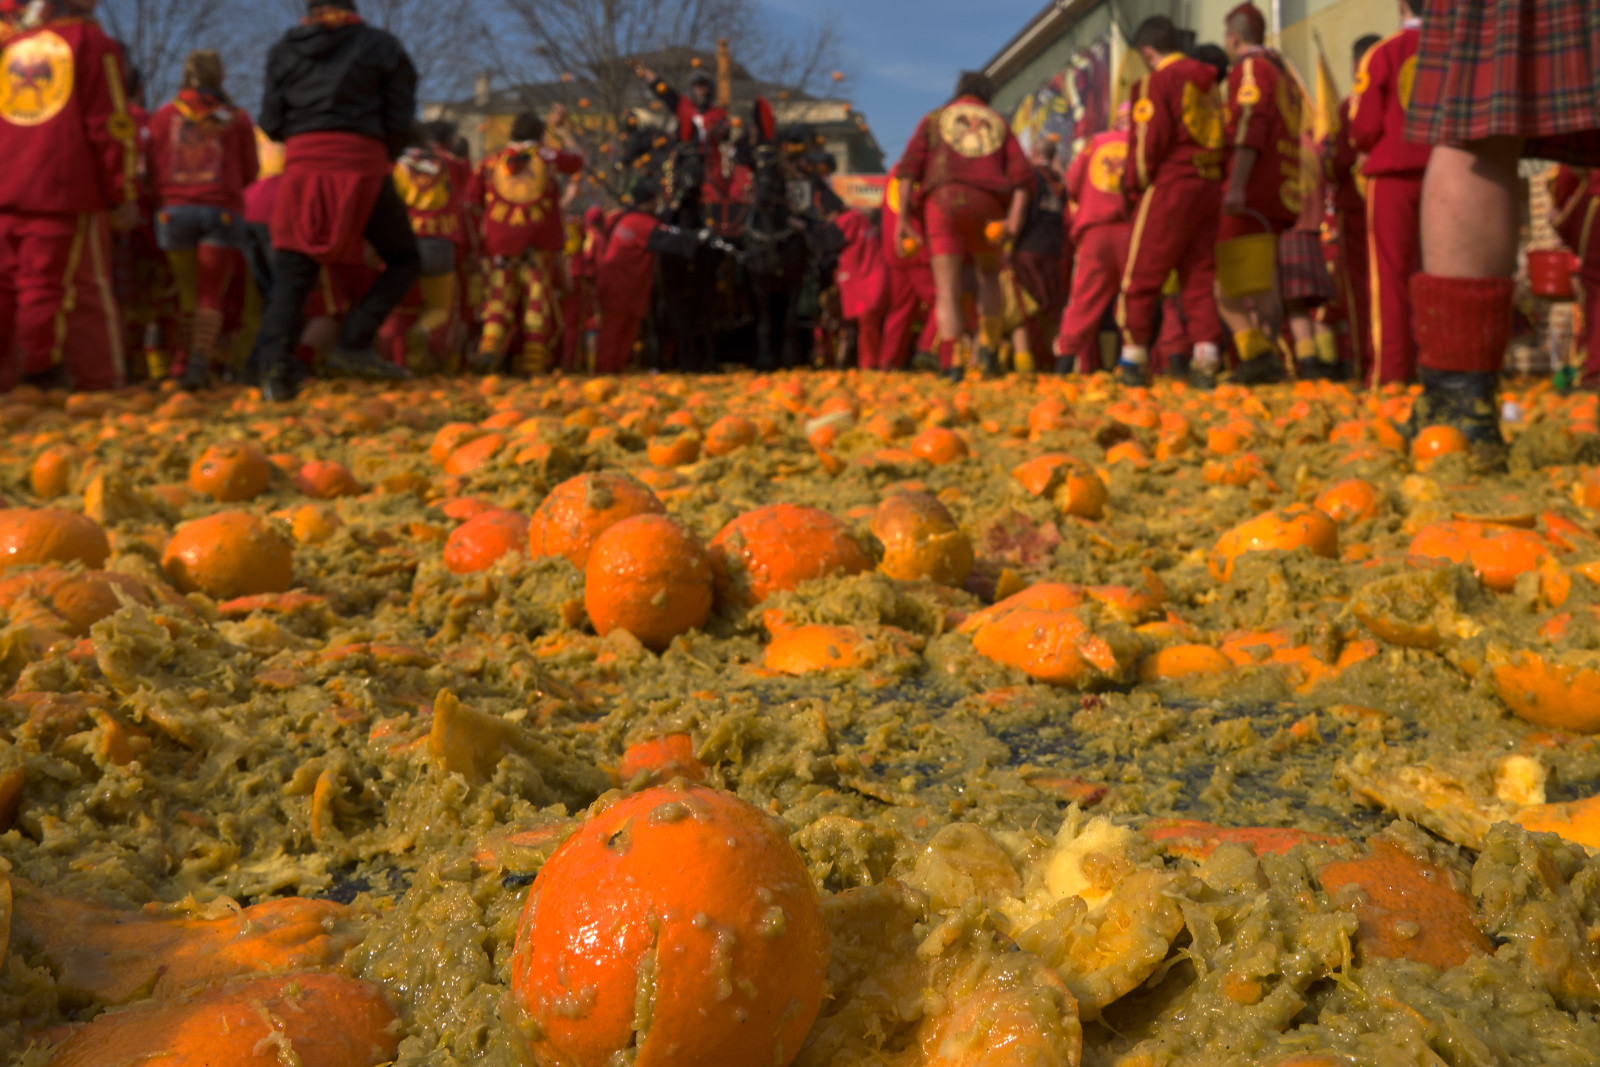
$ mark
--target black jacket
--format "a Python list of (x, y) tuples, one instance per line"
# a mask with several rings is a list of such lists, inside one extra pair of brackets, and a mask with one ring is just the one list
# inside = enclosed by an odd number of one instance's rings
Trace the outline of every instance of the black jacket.
[(389, 33), (364, 23), (331, 29), (318, 25), (294, 27), (272, 48), (268, 56), (264, 99), (257, 121), (271, 139), (281, 142), (298, 134), (318, 132), (349, 132), (384, 141), (391, 158), (398, 158), (406, 146), (416, 111), (416, 69), (401, 43)]

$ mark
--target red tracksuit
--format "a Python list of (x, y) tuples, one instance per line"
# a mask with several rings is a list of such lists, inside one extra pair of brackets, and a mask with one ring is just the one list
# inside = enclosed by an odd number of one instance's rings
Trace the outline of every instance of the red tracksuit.
[(1581, 267), (1574, 279), (1574, 288), (1584, 310), (1586, 359), (1582, 372), (1582, 382), (1588, 385), (1600, 380), (1600, 232), (1596, 232), (1600, 225), (1600, 171), (1583, 171), (1561, 165), (1551, 177), (1552, 223), (1560, 237), (1581, 261)]
[(564, 333), (562, 362), (563, 370), (584, 372), (586, 367), (580, 366), (580, 355), (583, 338), (596, 316), (596, 273), (605, 248), (604, 213), (597, 207), (590, 207), (577, 225), (578, 250), (569, 260), (570, 287), (563, 300), (563, 318), (567, 328)]
[(961, 97), (922, 118), (893, 174), (895, 180), (909, 179), (922, 188), (923, 216), (931, 255), (969, 256), (993, 265), (1000, 250), (986, 237), (987, 224), (1005, 218), (1015, 189), (1032, 187), (1036, 177), (1033, 168), (1005, 120), (977, 98)]
[(1155, 308), (1168, 275), (1176, 268), (1182, 287), (1181, 295), (1190, 343), (1217, 342), (1223, 333), (1214, 295), (1215, 253), (1222, 193), (1223, 120), (1216, 92), (1216, 68), (1176, 53), (1162, 60), (1153, 73), (1138, 82), (1133, 90), (1132, 126), (1128, 134), (1128, 160), (1123, 189), (1139, 198), (1117, 315), (1126, 345), (1148, 348), (1152, 334)]
[(1263, 232), (1259, 214), (1275, 234), (1281, 234), (1297, 224), (1303, 204), (1300, 168), (1301, 93), (1298, 85), (1281, 64), (1281, 59), (1267, 49), (1256, 48), (1243, 55), (1229, 68), (1225, 133), (1229, 147), (1230, 176), (1237, 149), (1256, 149), (1257, 156), (1244, 192), (1248, 214), (1223, 216), (1219, 224), (1218, 241)]
[(138, 131), (125, 95), (123, 52), (92, 19), (65, 17), (13, 35), (0, 54), (0, 75), (9, 81), (0, 91), (0, 252), (0, 388), (10, 388), (18, 379), (12, 351), (20, 349), (27, 373), (42, 373), (63, 364), (77, 389), (109, 389), (121, 384), (124, 373), (121, 331), (112, 290), (107, 209), (138, 201)]
[(583, 168), (584, 157), (549, 146), (514, 144), (486, 158), (476, 173), (468, 201), (481, 205), (483, 253), (492, 259), (482, 316), (484, 330), (481, 353), (502, 356), (520, 322), (523, 338), (523, 372), (541, 373), (561, 329), (559, 304), (556, 298), (562, 268), (561, 253), (566, 241), (558, 176), (574, 174)]
[(1359, 167), (1360, 154), (1350, 139), (1349, 98), (1340, 103), (1335, 127), (1331, 129), (1321, 148), (1325, 179), (1332, 190), (1332, 200), (1336, 216), (1336, 235), (1338, 246), (1336, 273), (1341, 302), (1348, 318), (1351, 352), (1362, 381), (1367, 381), (1372, 367), (1370, 276), (1366, 204)]
[(1088, 374), (1100, 369), (1100, 356), (1096, 339), (1105, 311), (1116, 296), (1126, 269), (1132, 229), (1122, 191), (1128, 151), (1128, 133), (1114, 130), (1097, 134), (1073, 160), (1066, 173), (1067, 196), (1072, 206), (1072, 239), (1076, 252), (1071, 295), (1062, 319), (1056, 349), (1065, 358), (1077, 358), (1080, 371)]
[(597, 271), (597, 289), (601, 315), (595, 370), (600, 374), (620, 374), (625, 370), (641, 325), (649, 313), (655, 275), (655, 254), (649, 247), (651, 235), (663, 224), (654, 216), (643, 211), (631, 210), (624, 213), (611, 227)]
[(1420, 270), (1420, 214), (1422, 181), (1432, 149), (1404, 140), (1404, 130), (1420, 37), (1416, 23), (1410, 23), (1368, 51), (1359, 67), (1350, 103), (1350, 139), (1357, 150), (1367, 154), (1364, 170), (1367, 181), (1366, 204), (1369, 240), (1371, 331), (1375, 367), (1381, 383), (1410, 381), (1416, 377), (1417, 352), (1410, 294), (1411, 277)]
[[(158, 110), (150, 121), (146, 171), (161, 210), (188, 205), (220, 208), (242, 219), (244, 210), (243, 190), (257, 179), (259, 164), (254, 126), (248, 112), (189, 88)], [(196, 351), (211, 352), (218, 332), (225, 329), (225, 310), (232, 279), (244, 269), (240, 250), (202, 242), (196, 252), (198, 267), (192, 291), (179, 292), (180, 310), (192, 314), (199, 312), (192, 339)]]
[(858, 366), (864, 370), (880, 369), (883, 325), (888, 308), (888, 281), (880, 235), (873, 227), (871, 219), (863, 212), (851, 210), (841, 214), (834, 222), (846, 241), (835, 274), (840, 296), (842, 318), (857, 325)]
[(905, 365), (909, 357), (908, 350), (915, 340), (913, 335), (920, 323), (930, 321), (928, 313), (936, 301), (936, 290), (927, 248), (914, 207), (910, 217), (910, 225), (918, 240), (917, 250), (908, 257), (898, 243), (898, 214), (894, 206), (898, 196), (895, 184), (891, 183), (883, 205), (880, 227), (882, 233), (884, 261), (888, 269), (888, 307), (883, 323), (878, 366), (880, 370), (895, 370)]

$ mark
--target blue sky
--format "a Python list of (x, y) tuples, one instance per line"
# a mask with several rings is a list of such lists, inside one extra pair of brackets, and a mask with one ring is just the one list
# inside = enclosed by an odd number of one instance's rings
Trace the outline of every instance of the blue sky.
[(763, 0), (776, 17), (800, 28), (820, 16), (843, 29), (853, 79), (849, 89), (854, 105), (865, 114), (891, 165), (898, 157), (921, 115), (947, 100), (960, 70), (979, 66), (997, 52), (1029, 19), (1046, 5), (1043, 0), (771, 0)]

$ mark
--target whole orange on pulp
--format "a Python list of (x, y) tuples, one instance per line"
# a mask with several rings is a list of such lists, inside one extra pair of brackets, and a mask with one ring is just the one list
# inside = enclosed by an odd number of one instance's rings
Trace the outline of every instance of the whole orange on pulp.
[(840, 520), (820, 509), (792, 504), (777, 504), (756, 509), (733, 520), (712, 540), (711, 550), (718, 595), (724, 601), (745, 605), (757, 604), (774, 592), (791, 590), (804, 581), (841, 574), (857, 574), (871, 569), (871, 561)]
[(638, 515), (611, 526), (597, 539), (586, 564), (585, 608), (601, 637), (623, 628), (654, 652), (666, 649), (677, 636), (703, 625), (710, 616), (713, 599), (713, 579), (709, 556), (697, 537), (675, 520), (663, 515)]
[(830, 950), (817, 892), (802, 859), (770, 816), (731, 794), (702, 787), (677, 785), (646, 790), (599, 810), (551, 856), (532, 887), (520, 923), (511, 969), (513, 1001), (529, 1016), (532, 1051), (538, 1063), (601, 1067), (630, 1052), (635, 1067), (696, 1063), (721, 1067), (783, 1067), (793, 1060), (821, 1007)]
[(228, 503), (248, 501), (262, 494), (269, 487), (276, 468), (259, 449), (245, 442), (226, 442), (206, 448), (191, 466), (188, 482), (190, 488), (196, 492), (206, 494), (218, 501)]
[(525, 552), (528, 541), (529, 519), (522, 514), (508, 510), (495, 509), (478, 514), (452, 531), (446, 541), (443, 556), (446, 568), (456, 574), (474, 573), (485, 570), (509, 552)]
[(643, 514), (665, 514), (665, 507), (649, 489), (630, 475), (615, 469), (580, 475), (556, 486), (540, 505), (530, 520), (529, 535), (529, 555), (534, 558), (563, 555), (576, 567), (583, 569), (594, 544), (605, 530), (624, 519)]
[(48, 508), (17, 508), (0, 510), (0, 568), (29, 564), (82, 562), (91, 569), (101, 569), (110, 554), (110, 546), (104, 530), (92, 519), (78, 513)]
[(293, 562), (290, 542), (256, 516), (239, 510), (219, 513), (180, 526), (162, 554), (162, 567), (180, 592), (203, 592), (217, 600), (287, 591), (292, 583)]

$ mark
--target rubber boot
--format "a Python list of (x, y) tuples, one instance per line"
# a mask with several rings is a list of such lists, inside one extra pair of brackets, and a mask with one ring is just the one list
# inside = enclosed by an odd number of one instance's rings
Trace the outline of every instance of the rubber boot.
[(1479, 471), (1495, 471), (1505, 466), (1506, 446), (1499, 424), (1498, 377), (1511, 338), (1514, 282), (1506, 278), (1476, 279), (1444, 278), (1420, 273), (1412, 278), (1411, 287), (1418, 347), (1419, 377), (1423, 386), (1406, 429), (1413, 436), (1429, 425), (1448, 425), (1460, 430), (1472, 444), (1471, 463)]

